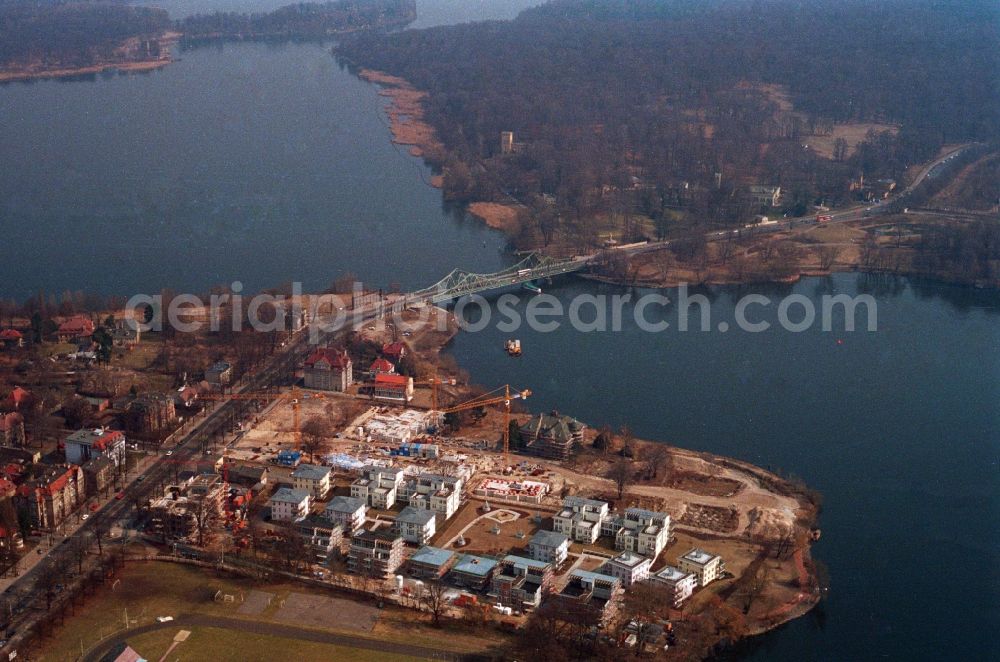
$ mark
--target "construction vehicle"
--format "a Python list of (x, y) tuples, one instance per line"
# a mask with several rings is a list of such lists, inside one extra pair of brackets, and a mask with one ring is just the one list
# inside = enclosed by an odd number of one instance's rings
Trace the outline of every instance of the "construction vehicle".
[(503, 429), (503, 455), (505, 464), (507, 463), (509, 451), (509, 437), (511, 402), (516, 399), (524, 400), (531, 395), (531, 391), (527, 389), (521, 390), (512, 390), (511, 386), (507, 384), (488, 393), (478, 396), (458, 405), (440, 410), (443, 414), (454, 413), (499, 404), (503, 405), (505, 415)]

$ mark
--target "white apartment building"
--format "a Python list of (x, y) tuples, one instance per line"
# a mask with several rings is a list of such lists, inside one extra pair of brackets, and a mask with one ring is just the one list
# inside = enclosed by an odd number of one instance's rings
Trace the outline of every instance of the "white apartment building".
[(270, 503), (272, 520), (279, 521), (293, 521), (302, 519), (308, 515), (311, 504), (311, 497), (309, 491), (281, 488), (271, 497)]
[(362, 529), (364, 525), (367, 506), (365, 500), (359, 498), (344, 496), (337, 496), (330, 501), (324, 510), (326, 519), (332, 523), (341, 525), (346, 535), (353, 535)]
[(669, 540), (670, 516), (666, 513), (636, 508), (628, 508), (623, 515), (614, 515), (606, 519), (602, 525), (602, 535), (614, 538), (616, 550), (633, 552), (655, 559), (666, 546)]
[(316, 499), (322, 499), (326, 495), (330, 488), (330, 480), (332, 471), (330, 467), (308, 464), (301, 464), (292, 472), (291, 477), (294, 489), (307, 491)]
[(623, 586), (627, 587), (634, 583), (644, 581), (648, 579), (652, 562), (650, 558), (629, 551), (625, 551), (605, 563), (601, 570), (602, 573), (616, 577), (621, 580)]
[(462, 479), (457, 477), (434, 474), (418, 474), (420, 475), (405, 477), (398, 493), (399, 500), (417, 508), (431, 510), (439, 514), (445, 519), (451, 518), (460, 506), (463, 483)]
[(403, 483), (404, 475), (403, 469), (370, 465), (362, 468), (362, 476), (354, 481), (351, 486), (351, 497), (362, 499), (372, 508), (386, 509), (391, 508), (397, 500), (397, 496)]
[(575, 541), (591, 544), (595, 542), (601, 533), (602, 523), (608, 515), (609, 509), (608, 503), (602, 501), (574, 496), (569, 496), (563, 499), (563, 509), (555, 515), (553, 529)]
[(568, 557), (569, 539), (565, 534), (554, 531), (537, 531), (529, 542), (529, 549), (532, 560), (548, 562), (555, 566), (560, 565)]
[(699, 586), (703, 587), (721, 576), (724, 570), (721, 557), (710, 553), (700, 548), (695, 548), (678, 558), (678, 568), (682, 571), (694, 574), (697, 578)]
[(420, 545), (427, 545), (436, 532), (436, 517), (434, 512), (416, 508), (412, 506), (408, 506), (400, 512), (395, 521), (396, 532), (406, 541)]
[(650, 580), (656, 585), (662, 586), (670, 593), (674, 607), (679, 608), (685, 600), (691, 596), (699, 581), (695, 574), (683, 571), (673, 566), (666, 566), (658, 572), (650, 576)]

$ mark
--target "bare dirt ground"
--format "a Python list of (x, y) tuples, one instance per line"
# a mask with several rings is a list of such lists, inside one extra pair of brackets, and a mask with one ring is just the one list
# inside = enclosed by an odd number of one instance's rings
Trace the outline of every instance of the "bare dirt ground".
[(339, 628), (354, 629), (369, 632), (373, 629), (379, 618), (379, 611), (372, 606), (354, 601), (317, 595), (292, 592), (280, 603), (275, 615), (277, 621), (318, 628)]

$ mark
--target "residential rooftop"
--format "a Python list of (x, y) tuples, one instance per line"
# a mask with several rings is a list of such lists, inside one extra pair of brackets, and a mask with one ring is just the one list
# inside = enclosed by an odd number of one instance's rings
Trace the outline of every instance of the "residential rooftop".
[(498, 564), (496, 560), (484, 557), (472, 555), (461, 555), (452, 570), (456, 572), (464, 574), (484, 577), (490, 573)]
[(568, 541), (568, 537), (564, 534), (559, 532), (543, 530), (535, 533), (530, 541), (530, 543), (546, 547), (558, 547)]
[(434, 511), (415, 508), (411, 506), (406, 506), (399, 514), (396, 518), (396, 522), (412, 524), (425, 525), (435, 519), (436, 514)]
[(611, 561), (615, 563), (629, 568), (633, 568), (645, 562), (651, 561), (647, 557), (641, 556), (630, 551), (626, 551), (614, 557)]
[(277, 502), (299, 504), (310, 496), (309, 492), (304, 490), (300, 490), (284, 487), (278, 490), (271, 498), (271, 502)]
[(678, 582), (691, 575), (673, 566), (666, 566), (656, 573), (656, 577), (672, 583)]
[(702, 566), (706, 565), (719, 557), (700, 548), (694, 548), (681, 557), (684, 560)]
[(456, 554), (452, 551), (430, 546), (422, 547), (410, 557), (410, 561), (436, 567), (442, 566), (449, 562)]
[(299, 478), (309, 480), (321, 480), (326, 477), (331, 473), (330, 467), (308, 464), (301, 464), (292, 472), (291, 477), (294, 479)]
[(364, 499), (347, 496), (337, 496), (332, 499), (324, 509), (330, 512), (347, 513), (352, 514), (356, 512), (360, 509), (366, 507), (366, 503)]

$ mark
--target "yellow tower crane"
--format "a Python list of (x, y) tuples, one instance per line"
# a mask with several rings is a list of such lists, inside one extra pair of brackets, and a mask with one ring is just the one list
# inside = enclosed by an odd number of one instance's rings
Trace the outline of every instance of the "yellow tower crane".
[(323, 393), (305, 392), (294, 386), (287, 392), (249, 392), (226, 394), (211, 394), (199, 396), (202, 400), (223, 401), (235, 400), (240, 401), (265, 401), (274, 400), (291, 403), (293, 414), (294, 450), (300, 450), (301, 444), (300, 403), (302, 399), (322, 399), (326, 397)]
[(509, 430), (511, 406), (512, 400), (519, 399), (523, 400), (531, 395), (531, 391), (527, 389), (521, 390), (512, 390), (511, 386), (507, 384), (493, 391), (471, 399), (463, 403), (440, 410), (443, 414), (460, 412), (502, 403), (505, 412), (503, 431), (503, 455), (505, 464), (507, 463), (509, 450)]

